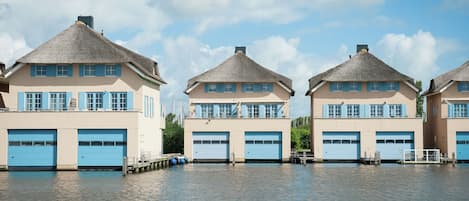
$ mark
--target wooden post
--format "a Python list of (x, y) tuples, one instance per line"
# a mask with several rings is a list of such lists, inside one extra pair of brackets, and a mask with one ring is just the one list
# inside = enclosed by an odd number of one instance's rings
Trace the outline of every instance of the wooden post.
[(455, 154), (456, 153), (452, 152), (452, 163), (453, 167), (454, 167), (456, 163)]
[(232, 152), (232, 166), (235, 166), (235, 162), (236, 164), (235, 159), (235, 154), (236, 153)]
[(128, 163), (127, 157), (124, 156), (123, 158), (123, 162), (122, 171), (123, 176), (126, 176), (127, 175)]

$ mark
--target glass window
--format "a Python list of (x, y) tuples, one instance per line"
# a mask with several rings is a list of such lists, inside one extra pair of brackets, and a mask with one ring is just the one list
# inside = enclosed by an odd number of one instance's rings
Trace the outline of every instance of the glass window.
[(379, 85), (381, 84), (378, 82), (371, 82), (367, 84), (369, 85), (369, 90), (372, 91), (379, 91), (380, 89)]
[(253, 104), (249, 104), (251, 105), (247, 105), (248, 113), (248, 117), (251, 118), (259, 118), (259, 105)]
[(66, 100), (66, 93), (64, 92), (54, 92), (49, 94), (50, 101), (49, 105), (50, 104), (49, 108), (52, 110), (57, 111), (63, 111), (67, 109)]
[(117, 76), (117, 66), (115, 65), (111, 65), (107, 64), (109, 65), (105, 65), (105, 76)]
[(399, 86), (399, 83), (397, 82), (389, 82), (385, 85), (387, 85), (387, 90), (393, 91), (397, 91)]
[(127, 93), (125, 92), (111, 92), (111, 109), (114, 111), (123, 111), (127, 110)]
[(341, 116), (341, 105), (339, 104), (332, 104), (330, 105), (329, 106), (329, 118), (340, 118)]
[(390, 104), (389, 107), (389, 116), (392, 117), (400, 117), (402, 113), (402, 108), (400, 104)]
[(357, 104), (350, 104), (352, 105), (347, 105), (347, 117), (350, 118), (358, 118), (359, 116), (359, 105)]
[(248, 92), (253, 92), (254, 90), (254, 84), (245, 84), (245, 91)]
[(214, 109), (213, 104), (203, 104), (201, 105), (202, 107), (202, 118), (213, 118), (214, 116)]
[(87, 95), (87, 109), (91, 111), (103, 110), (103, 93), (101, 92), (88, 92)]
[(277, 114), (276, 109), (277, 108), (275, 104), (266, 104), (265, 106), (266, 118), (277, 118)]
[(207, 91), (210, 92), (216, 92), (217, 86), (216, 88), (216, 84), (208, 84)]
[(269, 85), (271, 84), (264, 83), (262, 84), (261, 85), (261, 91), (264, 92), (269, 92), (270, 91), (269, 88), (270, 88)]
[(340, 82), (334, 82), (332, 83), (331, 84), (331, 91), (343, 91), (344, 89), (344, 84)]
[(84, 76), (96, 76), (96, 67), (93, 65), (84, 65)]
[(458, 82), (458, 91), (465, 92), (469, 91), (469, 82)]
[(29, 93), (26, 93), (26, 111), (37, 111), (41, 110), (42, 98), (42, 93), (33, 92), (31, 93), (27, 92)]
[(43, 77), (47, 76), (47, 66), (36, 66), (35, 72), (36, 76), (45, 76)]
[(349, 90), (352, 91), (360, 91), (361, 89), (361, 83), (357, 82), (350, 82), (349, 85)]
[(224, 92), (234, 92), (234, 86), (235, 86), (237, 85), (228, 84), (224, 84)]
[(454, 117), (467, 117), (467, 105), (465, 104), (454, 104), (453, 111), (454, 109), (453, 114), (454, 112)]
[(371, 108), (370, 115), (372, 117), (383, 117), (384, 115), (383, 111), (384, 109), (384, 105), (380, 104), (374, 104), (370, 105), (370, 110)]
[(231, 113), (231, 105), (229, 104), (220, 104), (219, 107), (219, 117), (222, 118), (229, 118)]
[(58, 65), (57, 68), (57, 76), (61, 77), (68, 76), (68, 66), (64, 65)]

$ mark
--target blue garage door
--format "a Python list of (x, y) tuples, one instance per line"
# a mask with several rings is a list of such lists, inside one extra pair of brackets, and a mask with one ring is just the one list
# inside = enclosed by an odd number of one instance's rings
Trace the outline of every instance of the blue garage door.
[(323, 132), (323, 160), (360, 160), (360, 132)]
[(78, 167), (113, 167), (122, 166), (123, 157), (127, 155), (127, 129), (78, 129)]
[(414, 149), (414, 132), (376, 132), (376, 151), (380, 152), (381, 160), (401, 160), (403, 156), (404, 149)]
[(30, 130), (17, 129), (13, 130), (8, 130), (8, 139), (9, 143), (8, 152), (8, 167), (52, 167), (56, 166), (57, 134), (57, 130)]
[(193, 160), (229, 160), (229, 132), (193, 132)]
[(469, 132), (456, 132), (456, 159), (459, 160), (469, 160)]
[(245, 132), (245, 160), (281, 160), (282, 156), (282, 132)]

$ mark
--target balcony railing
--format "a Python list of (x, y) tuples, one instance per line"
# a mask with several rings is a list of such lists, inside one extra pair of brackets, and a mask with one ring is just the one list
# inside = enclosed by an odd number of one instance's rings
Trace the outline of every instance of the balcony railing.
[(140, 112), (140, 110), (135, 108), (131, 109), (119, 110), (108, 109), (104, 110), (105, 109), (89, 110), (79, 110), (75, 108), (75, 109), (69, 108), (71, 109), (56, 109), (58, 110), (50, 109), (45, 109), (25, 110), (18, 110), (18, 108), (0, 108), (0, 112), (18, 112), (25, 113), (44, 112)]

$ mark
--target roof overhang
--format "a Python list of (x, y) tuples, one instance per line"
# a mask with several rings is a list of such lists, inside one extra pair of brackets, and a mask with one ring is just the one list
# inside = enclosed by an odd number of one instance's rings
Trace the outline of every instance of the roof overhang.
[(404, 81), (405, 84), (407, 85), (416, 92), (418, 93), (420, 90), (412, 83), (408, 81)]
[(9, 77), (20, 69), (24, 66), (26, 65), (23, 63), (15, 63), (5, 75), (5, 78), (9, 78)]
[(446, 84), (439, 90), (431, 93), (425, 94), (422, 96), (430, 96), (438, 94), (443, 92), (449, 88), (449, 87), (456, 81), (452, 80)]
[(318, 84), (310, 90), (306, 92), (305, 96), (306, 96), (310, 95), (316, 91), (326, 83), (325, 81), (320, 81), (320, 83)]
[(126, 63), (127, 66), (143, 79), (155, 84), (160, 85), (167, 84), (161, 81), (148, 76), (137, 68), (136, 66), (131, 63)]
[(278, 84), (292, 96), (294, 96), (294, 92), (295, 94), (294, 90), (293, 90), (283, 83), (284, 82), (277, 81), (277, 85)]
[(198, 86), (201, 84), (199, 82), (195, 82), (195, 84), (194, 84), (190, 87), (185, 90), (184, 93), (188, 95), (190, 92)]

